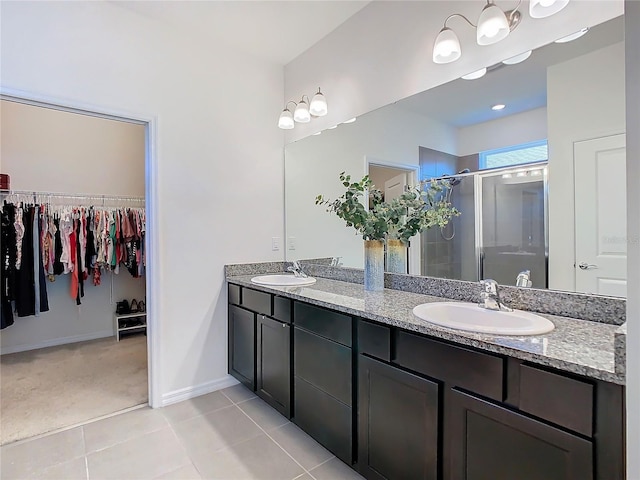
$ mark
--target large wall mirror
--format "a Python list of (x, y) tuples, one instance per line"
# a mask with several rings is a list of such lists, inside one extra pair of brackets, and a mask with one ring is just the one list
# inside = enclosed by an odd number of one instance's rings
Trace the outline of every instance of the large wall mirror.
[[(399, 101), (322, 132), (285, 146), (285, 199), (287, 260), (330, 257), (339, 257), (343, 266), (363, 268), (363, 241), (353, 230), (313, 201), (318, 193), (334, 199), (344, 192), (338, 176), (344, 170), (356, 180), (369, 173), (376, 186), (390, 195), (418, 182), (443, 177), (450, 183), (449, 198), (462, 214), (443, 229), (431, 229), (411, 239), (407, 273), (472, 281), (492, 277), (502, 284), (514, 285), (519, 272), (529, 270), (532, 287), (626, 297), (626, 227), (624, 53), (624, 18), (619, 17), (596, 26), (574, 41), (550, 44), (532, 52), (528, 58), (518, 64), (508, 60), (488, 67), (486, 75), (476, 79), (459, 79)], [(501, 110), (491, 109), (495, 105), (505, 105)]]

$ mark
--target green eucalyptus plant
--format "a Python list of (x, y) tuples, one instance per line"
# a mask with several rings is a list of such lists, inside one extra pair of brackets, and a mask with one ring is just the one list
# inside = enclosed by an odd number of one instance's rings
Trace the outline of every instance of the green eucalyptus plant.
[[(398, 239), (407, 243), (412, 236), (436, 225), (442, 227), (446, 226), (452, 217), (461, 214), (446, 199), (444, 191), (448, 183), (432, 180), (424, 190), (418, 185), (389, 202), (383, 201), (383, 192), (375, 187), (368, 175), (358, 182), (351, 182), (351, 176), (342, 172), (339, 177), (346, 190), (344, 194), (334, 200), (329, 200), (320, 195), (316, 197), (315, 204), (327, 206), (327, 212), (334, 213), (346, 222), (347, 227), (354, 227), (364, 240), (383, 240), (387, 238)], [(368, 191), (370, 207), (368, 211), (360, 200)]]

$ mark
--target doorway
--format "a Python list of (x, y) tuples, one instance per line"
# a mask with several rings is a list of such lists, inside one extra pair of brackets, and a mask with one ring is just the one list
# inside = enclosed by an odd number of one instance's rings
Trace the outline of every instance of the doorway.
[[(153, 397), (153, 359), (157, 354), (154, 316), (153, 273), (155, 263), (155, 202), (150, 201), (154, 193), (155, 170), (152, 159), (154, 140), (153, 119), (116, 112), (101, 111), (81, 105), (63, 105), (54, 99), (29, 98), (25, 95), (11, 95), (5, 90), (0, 98), (14, 106), (25, 109), (41, 109), (49, 114), (61, 114), (91, 120), (136, 127), (141, 133), (138, 148), (142, 183), (139, 193), (146, 219), (145, 237), (137, 237), (139, 243), (135, 252), (144, 252), (147, 262), (143, 278), (121, 263), (119, 275), (103, 271), (101, 285), (90, 285), (96, 280), (90, 276), (84, 279), (85, 295), (78, 307), (68, 295), (67, 279), (62, 276), (49, 280), (58, 280), (47, 285), (51, 292), (49, 311), (40, 313), (40, 317), (15, 318), (16, 322), (24, 322), (19, 333), (3, 330), (3, 337), (18, 337), (28, 329), (23, 328), (27, 321), (33, 326), (60, 308), (75, 308), (78, 327), (87, 327), (86, 320), (102, 301), (101, 308), (108, 309), (108, 326), (96, 331), (79, 333), (49, 340), (25, 341), (23, 337), (13, 345), (2, 345), (3, 382), (32, 376), (33, 384), (46, 384), (56, 372), (55, 368), (49, 372), (41, 367), (59, 365), (57, 372), (67, 380), (52, 382), (43, 404), (69, 405), (72, 415), (47, 421), (46, 408), (30, 408), (43, 413), (42, 418), (34, 420), (31, 414), (25, 421), (31, 426), (4, 439), (5, 419), (12, 417), (3, 411), (3, 443), (81, 423), (143, 403), (157, 406), (159, 402)], [(42, 176), (51, 187), (44, 189), (42, 183), (11, 182), (14, 192), (6, 192), (21, 200), (31, 195), (33, 202), (54, 208), (61, 203), (78, 205), (88, 209), (90, 203), (96, 210), (133, 209), (139, 205), (122, 203), (123, 199), (135, 200), (137, 195), (109, 195), (109, 170), (100, 169), (106, 162), (95, 162), (96, 174), (103, 183), (99, 191), (90, 187), (90, 182), (80, 181), (76, 171), (63, 169), (62, 173), (78, 180), (77, 188), (71, 189), (56, 182), (57, 176)], [(117, 302), (125, 299), (136, 307), (139, 323), (131, 331), (121, 328), (122, 340), (117, 342), (118, 325), (115, 316)], [(74, 392), (86, 388), (87, 382), (102, 389), (102, 396), (90, 388), (85, 391), (89, 405), (84, 407), (78, 402), (72, 402)], [(3, 154), (2, 171), (10, 175), (11, 163)], [(21, 394), (18, 390), (5, 397), (3, 388), (3, 400), (13, 398), (20, 402)], [(107, 379), (112, 370), (118, 370), (121, 379)], [(131, 169), (123, 168), (115, 176), (131, 174)], [(42, 377), (40, 382), (29, 365), (33, 365)], [(95, 155), (86, 155), (85, 162), (91, 163)], [(80, 409), (87, 407), (85, 415), (75, 415)], [(53, 417), (63, 417), (61, 408)], [(3, 121), (3, 130), (10, 127), (7, 121)], [(43, 165), (42, 170), (48, 170), (52, 165)], [(53, 132), (41, 129), (45, 136)], [(105, 407), (92, 410), (92, 405)], [(59, 195), (59, 191), (74, 192)], [(124, 338), (127, 333), (138, 334)], [(76, 366), (80, 373), (73, 375)]]
[[(374, 159), (367, 157), (365, 160), (365, 170), (376, 187), (383, 192), (385, 202), (398, 197), (412, 186), (417, 185), (419, 176), (419, 166), (406, 165)], [(411, 239), (407, 252), (407, 273), (410, 274), (420, 275), (421, 265), (420, 233)]]

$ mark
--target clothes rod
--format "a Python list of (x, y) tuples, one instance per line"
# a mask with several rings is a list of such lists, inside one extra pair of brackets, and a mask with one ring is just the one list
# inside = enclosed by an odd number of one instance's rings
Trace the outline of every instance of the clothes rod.
[(145, 202), (145, 197), (116, 196), (108, 195), (82, 194), (70, 194), (58, 192), (29, 191), (23, 190), (0, 190), (0, 194), (7, 196), (16, 195), (39, 197), (52, 197), (66, 199), (98, 200), (105, 201), (122, 201)]

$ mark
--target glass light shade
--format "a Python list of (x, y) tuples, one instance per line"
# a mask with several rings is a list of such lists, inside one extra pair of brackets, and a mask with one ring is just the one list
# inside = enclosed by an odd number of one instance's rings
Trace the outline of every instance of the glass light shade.
[(461, 49), (459, 40), (454, 31), (446, 27), (444, 27), (439, 33), (435, 41), (433, 49), (433, 62), (437, 64), (444, 64), (452, 62), (461, 57)]
[(569, 1), (570, 0), (531, 0), (529, 6), (529, 13), (532, 18), (544, 18), (552, 15), (556, 13), (565, 8)]
[(508, 65), (512, 65), (523, 62), (531, 56), (532, 52), (531, 50), (525, 52), (502, 61), (502, 63)]
[(310, 103), (309, 109), (309, 113), (314, 116), (321, 117), (319, 116), (324, 116), (327, 114), (328, 110), (326, 99), (319, 89), (317, 93), (313, 97)]
[(555, 41), (555, 43), (566, 43), (577, 39), (581, 37), (586, 34), (589, 30), (589, 28), (584, 28), (574, 33), (561, 38)]
[(307, 103), (302, 99), (297, 105), (295, 109), (293, 117), (296, 122), (303, 123), (308, 123), (311, 119), (309, 109)]
[(509, 22), (504, 12), (494, 4), (487, 4), (484, 8), (478, 20), (477, 33), (477, 45), (488, 45), (496, 43), (507, 37), (510, 32)]
[(462, 79), (469, 80), (473, 80), (478, 79), (482, 77), (486, 74), (487, 70), (487, 68), (486, 67), (479, 70), (470, 73), (461, 77)]
[(285, 109), (280, 115), (278, 123), (278, 127), (282, 129), (293, 129), (294, 127), (294, 120), (291, 112), (287, 109)]

